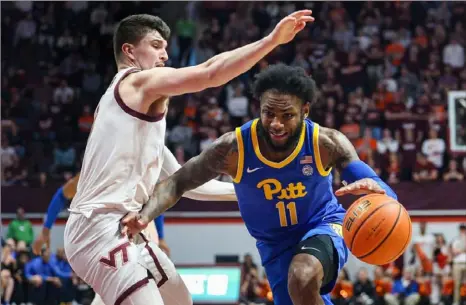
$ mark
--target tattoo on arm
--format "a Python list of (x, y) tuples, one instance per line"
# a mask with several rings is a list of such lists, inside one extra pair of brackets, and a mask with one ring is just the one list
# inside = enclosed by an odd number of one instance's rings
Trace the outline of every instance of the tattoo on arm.
[(238, 148), (237, 147), (236, 136), (234, 132), (230, 132), (217, 139), (214, 143), (199, 155), (189, 160), (184, 166), (171, 176), (163, 181), (157, 184), (153, 194), (141, 211), (141, 218), (151, 221), (168, 209), (175, 205), (184, 193), (197, 187), (215, 178), (220, 174), (224, 173), (228, 174), (229, 169), (237, 159)]
[(319, 134), (319, 146), (323, 149), (322, 153), (327, 155), (325, 156), (321, 156), (327, 160), (327, 164), (323, 164), (327, 168), (334, 167), (336, 166), (340, 171), (344, 168), (351, 162), (359, 159), (358, 155), (352, 143), (348, 139), (347, 137), (337, 130), (321, 127), (321, 131)]

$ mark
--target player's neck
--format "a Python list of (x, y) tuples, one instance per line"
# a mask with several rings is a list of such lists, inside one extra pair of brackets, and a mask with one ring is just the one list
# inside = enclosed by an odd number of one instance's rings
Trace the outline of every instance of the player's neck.
[(285, 150), (282, 151), (278, 150), (270, 145), (263, 137), (259, 137), (259, 148), (261, 152), (261, 153), (267, 160), (275, 162), (280, 162), (286, 159), (294, 150), (296, 148), (297, 142), (296, 143)]

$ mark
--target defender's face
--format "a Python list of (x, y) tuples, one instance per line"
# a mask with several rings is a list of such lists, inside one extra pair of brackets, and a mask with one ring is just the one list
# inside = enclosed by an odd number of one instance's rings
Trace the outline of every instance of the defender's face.
[(266, 91), (261, 98), (261, 111), (259, 128), (261, 129), (260, 135), (263, 136), (270, 146), (277, 150), (284, 151), (295, 145), (299, 138), (304, 118), (304, 114), (309, 114), (309, 103), (302, 104), (298, 97), (285, 94), (276, 93), (271, 91)]
[(166, 50), (167, 46), (167, 41), (161, 36), (159, 32), (155, 31), (151, 31), (136, 45), (134, 45), (134, 49), (133, 54), (135, 62), (144, 70), (150, 69), (156, 67), (163, 67), (165, 63), (168, 59), (168, 55)]

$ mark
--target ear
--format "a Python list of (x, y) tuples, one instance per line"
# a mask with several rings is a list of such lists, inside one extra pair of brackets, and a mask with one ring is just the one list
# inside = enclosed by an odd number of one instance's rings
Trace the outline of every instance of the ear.
[(128, 43), (124, 43), (121, 48), (124, 55), (132, 60), (135, 60), (134, 53), (134, 47), (133, 45)]
[(311, 103), (307, 102), (303, 104), (302, 109), (303, 114), (304, 112), (304, 116), (305, 120), (309, 115), (310, 111), (310, 104)]

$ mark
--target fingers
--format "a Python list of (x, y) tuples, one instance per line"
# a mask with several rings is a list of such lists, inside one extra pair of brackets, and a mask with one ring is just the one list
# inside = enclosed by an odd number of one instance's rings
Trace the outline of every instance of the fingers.
[(336, 196), (342, 196), (348, 194), (358, 195), (369, 194), (386, 194), (385, 190), (380, 187), (381, 186), (375, 185), (373, 184), (368, 181), (363, 181), (365, 182), (353, 183), (338, 189), (335, 193)]
[(295, 30), (297, 32), (298, 32), (302, 30), (303, 30), (306, 25), (306, 23), (304, 22), (300, 22), (296, 25)]
[(315, 20), (315, 18), (311, 16), (305, 16), (298, 18), (297, 21), (300, 22), (314, 22)]
[(308, 16), (312, 14), (312, 10), (299, 10), (301, 11), (297, 11), (289, 15), (290, 16), (297, 18), (299, 18), (303, 16)]

